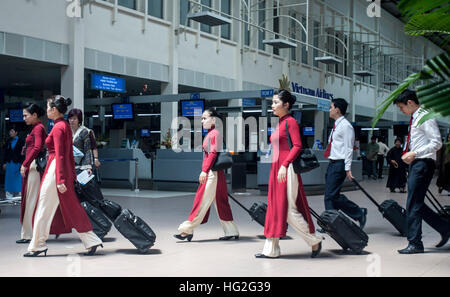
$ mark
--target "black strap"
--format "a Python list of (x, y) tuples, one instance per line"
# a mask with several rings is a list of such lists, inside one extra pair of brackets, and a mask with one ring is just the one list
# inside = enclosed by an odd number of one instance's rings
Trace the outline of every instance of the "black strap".
[(287, 121), (285, 121), (286, 129), (287, 139), (288, 137), (289, 146), (290, 150), (291, 150), (293, 146), (292, 143), (289, 132)]
[(352, 179), (352, 180), (359, 189), (378, 207), (379, 210), (381, 208), (379, 203), (362, 187), (356, 180), (357, 179)]

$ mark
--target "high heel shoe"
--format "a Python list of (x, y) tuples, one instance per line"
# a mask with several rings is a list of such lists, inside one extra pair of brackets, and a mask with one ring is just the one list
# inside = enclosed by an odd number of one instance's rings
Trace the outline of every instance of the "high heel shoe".
[(322, 247), (322, 243), (320, 241), (318, 249), (316, 251), (312, 251), (311, 258), (317, 258), (321, 251)]
[(85, 256), (93, 256), (95, 253), (98, 247), (102, 247), (103, 249), (103, 245), (101, 244), (91, 247), (87, 253), (84, 253)]
[(17, 240), (16, 243), (19, 244), (27, 244), (31, 242), (31, 240), (27, 239), (19, 239), (21, 240)]
[(42, 253), (44, 253), (44, 256), (46, 256), (48, 249), (45, 249), (47, 250), (33, 252), (29, 252), (23, 255), (25, 257), (37, 257)]
[(176, 238), (183, 241), (186, 239), (189, 241), (187, 242), (191, 242), (192, 238), (193, 238), (193, 234), (190, 234), (186, 236), (182, 236), (181, 234), (175, 234), (177, 235), (172, 235)]
[(236, 236), (228, 236), (220, 237), (219, 240), (223, 240), (226, 241), (230, 240), (234, 238), (234, 240), (239, 240), (239, 235), (234, 235)]

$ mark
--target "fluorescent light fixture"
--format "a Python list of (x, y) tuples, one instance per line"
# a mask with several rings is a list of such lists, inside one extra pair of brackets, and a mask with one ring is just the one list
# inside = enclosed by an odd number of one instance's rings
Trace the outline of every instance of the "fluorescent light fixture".
[(366, 77), (371, 76), (375, 76), (375, 74), (374, 73), (367, 70), (362, 70), (358, 71), (354, 71), (353, 73), (358, 76)]
[(271, 40), (263, 40), (263, 43), (274, 47), (277, 48), (297, 48), (297, 44), (286, 40), (278, 39), (273, 39)]
[(382, 83), (385, 85), (391, 86), (395, 85), (399, 85), (399, 83), (395, 81), (386, 81)]
[(315, 60), (322, 63), (327, 64), (341, 64), (342, 62), (342, 60), (336, 58), (331, 56), (325, 56), (321, 57), (315, 57)]
[(217, 26), (229, 24), (233, 24), (232, 23), (231, 19), (222, 16), (212, 12), (208, 11), (200, 11), (202, 12), (192, 13), (187, 15), (187, 19), (193, 20), (206, 25), (213, 26)]
[(139, 114), (136, 116), (141, 117), (148, 117), (157, 116), (161, 116), (161, 114)]
[(369, 131), (373, 130), (376, 131), (380, 130), (380, 128), (361, 128), (362, 131)]

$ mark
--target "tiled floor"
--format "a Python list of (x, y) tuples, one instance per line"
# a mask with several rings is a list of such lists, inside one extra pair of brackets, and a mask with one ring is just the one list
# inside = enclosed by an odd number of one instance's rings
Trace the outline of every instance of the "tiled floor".
[[(171, 236), (177, 232), (178, 225), (186, 219), (192, 205), (193, 193), (179, 197), (178, 193), (152, 192), (142, 196), (154, 198), (158, 195), (166, 198), (156, 199), (144, 199), (129, 191), (126, 197), (113, 196), (111, 190), (104, 190), (105, 196), (132, 210), (149, 224), (157, 234), (156, 244), (147, 255), (137, 254), (135, 248), (113, 228), (105, 239), (104, 247), (93, 257), (83, 257), (83, 248), (76, 234), (64, 235), (59, 240), (49, 239), (49, 251), (47, 257), (31, 258), (22, 258), (28, 247), (14, 243), (20, 235), (19, 207), (1, 207), (0, 228), (0, 276), (228, 276), (276, 276), (430, 276), (450, 276), (450, 243), (441, 249), (433, 248), (440, 239), (440, 235), (424, 223), (423, 228), (423, 239), (427, 253), (419, 255), (399, 255), (396, 250), (405, 247), (407, 243), (381, 215), (375, 207), (360, 191), (345, 192), (348, 197), (360, 205), (369, 209), (368, 220), (365, 230), (369, 236), (369, 244), (362, 255), (348, 255), (343, 253), (340, 248), (330, 237), (326, 235), (321, 256), (316, 259), (310, 259), (310, 250), (293, 230), (288, 231), (289, 239), (281, 241), (282, 258), (276, 259), (255, 259), (254, 254), (260, 252), (265, 241), (257, 236), (263, 234), (263, 228), (251, 220), (247, 213), (231, 201), (235, 221), (239, 228), (241, 236), (239, 241), (222, 242), (217, 240), (223, 234), (216, 212), (212, 210), (209, 222), (196, 229), (192, 242), (179, 242)], [(386, 181), (371, 181), (362, 182), (366, 189), (380, 202), (391, 198), (405, 206), (406, 194), (392, 194), (384, 186)], [(239, 199), (244, 205), (251, 206), (254, 201), (268, 199), (253, 191), (252, 195), (238, 195)], [(318, 211), (323, 211), (323, 196), (309, 196), (309, 201), (311, 206)], [(450, 196), (438, 196), (442, 204), (450, 205)], [(436, 186), (432, 186), (433, 192), (437, 194)]]

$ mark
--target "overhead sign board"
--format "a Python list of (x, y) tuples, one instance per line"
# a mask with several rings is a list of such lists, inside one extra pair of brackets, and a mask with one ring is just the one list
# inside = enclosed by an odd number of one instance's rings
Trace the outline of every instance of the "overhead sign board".
[(104, 75), (96, 74), (92, 74), (91, 77), (91, 88), (94, 89), (112, 92), (120, 93), (124, 93), (126, 92), (125, 83), (125, 79), (121, 78)]

